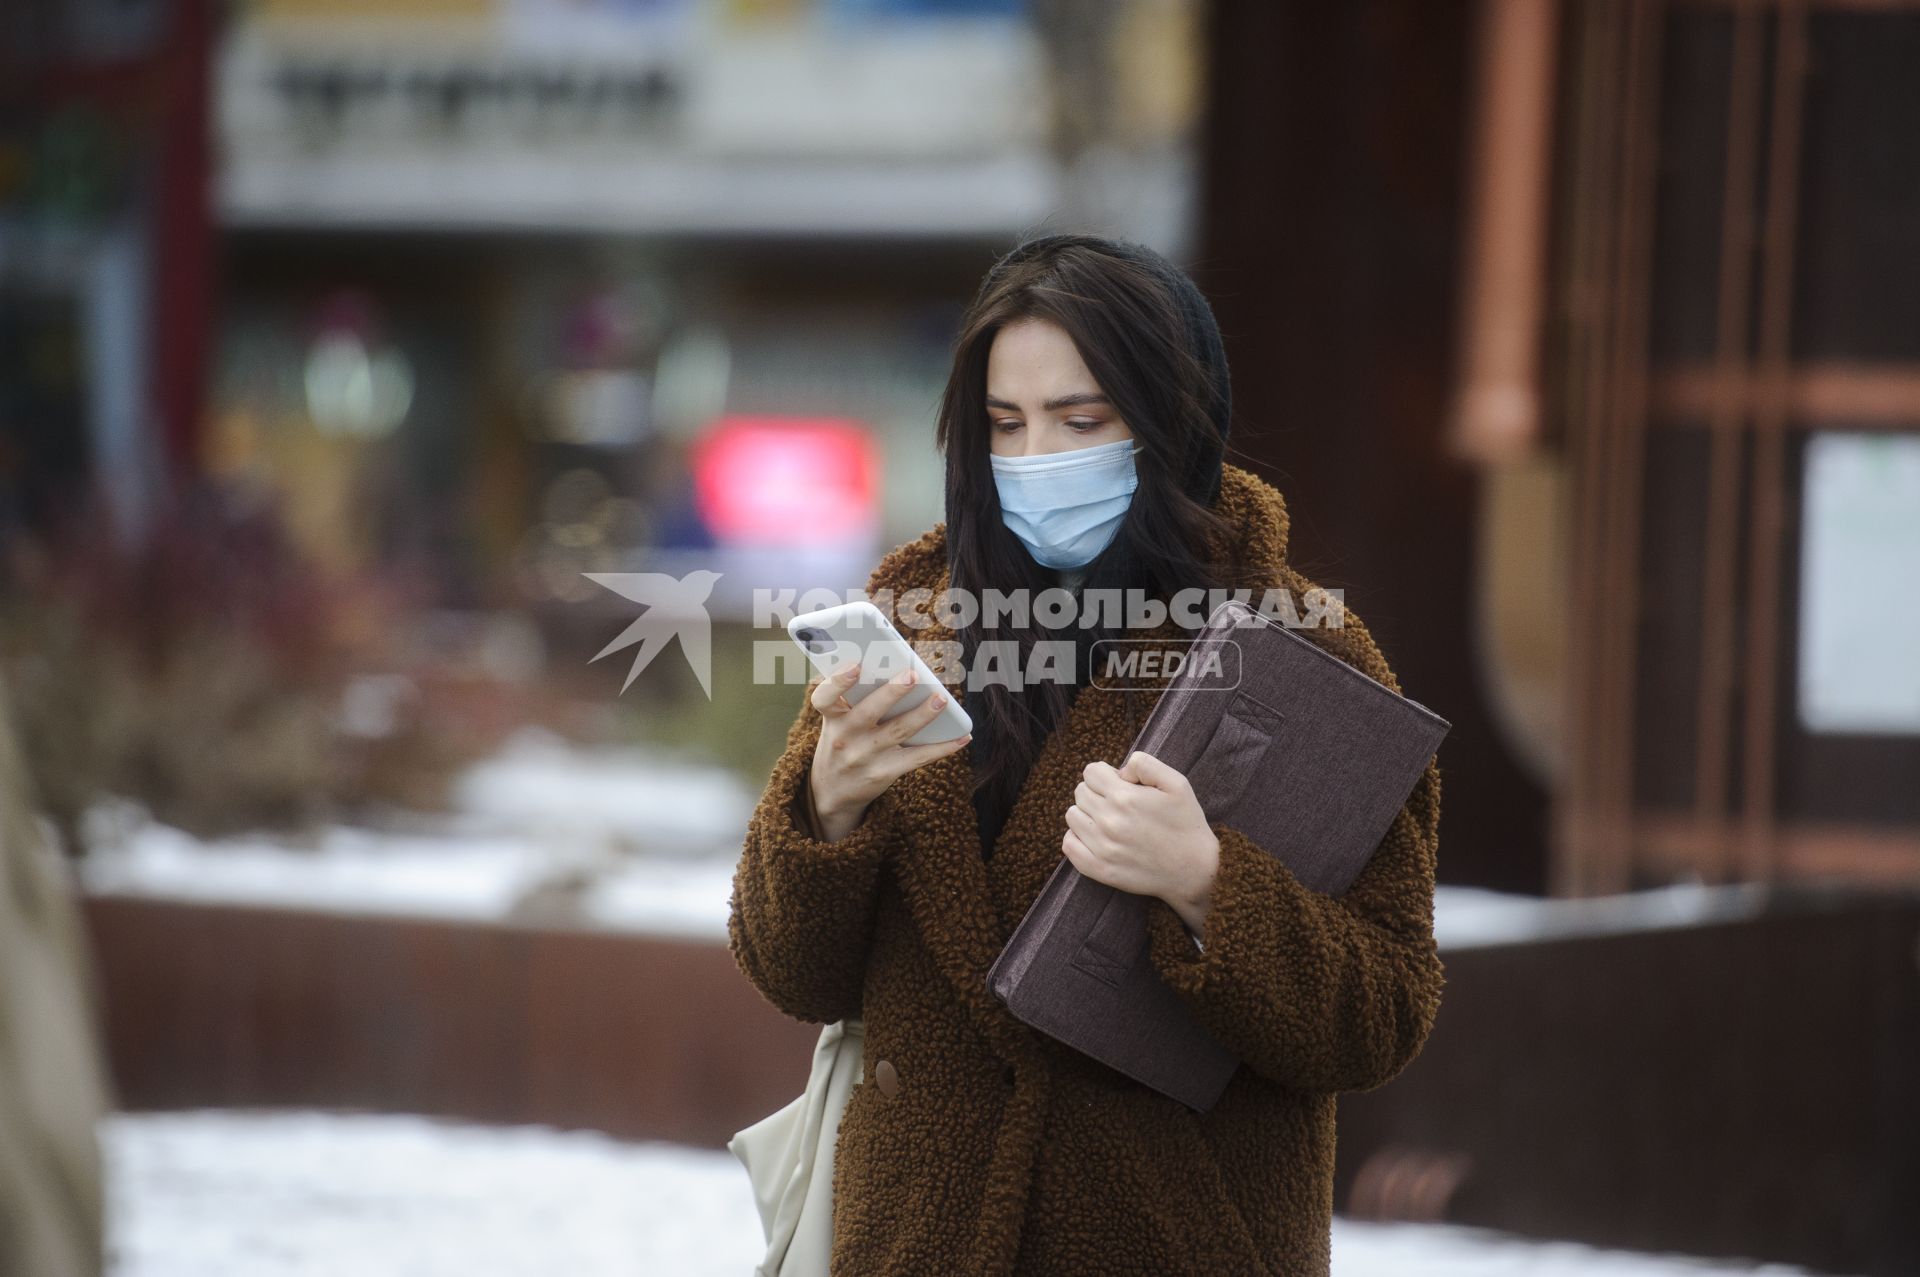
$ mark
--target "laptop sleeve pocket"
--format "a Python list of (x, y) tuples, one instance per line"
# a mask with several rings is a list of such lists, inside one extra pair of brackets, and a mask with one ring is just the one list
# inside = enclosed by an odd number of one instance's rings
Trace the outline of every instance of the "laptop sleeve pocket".
[(1232, 698), (1188, 777), (1210, 822), (1231, 823), (1235, 810), (1251, 787), (1257, 784), (1262, 764), (1284, 724), (1284, 715), (1246, 690), (1234, 691)]

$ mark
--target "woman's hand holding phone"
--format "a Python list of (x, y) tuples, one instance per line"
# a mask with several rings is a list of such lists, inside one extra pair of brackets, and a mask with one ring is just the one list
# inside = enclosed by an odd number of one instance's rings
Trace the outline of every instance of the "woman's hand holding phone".
[(917, 674), (909, 668), (853, 705), (843, 695), (859, 676), (858, 662), (816, 682), (809, 701), (823, 716), (822, 730), (808, 776), (815, 813), (825, 827), (820, 831), (826, 841), (838, 841), (858, 825), (869, 804), (900, 776), (963, 747), (972, 739), (970, 734), (939, 743), (913, 745), (903, 743), (937, 717), (949, 698), (939, 689), (919, 705), (886, 722), (879, 721), (910, 691)]

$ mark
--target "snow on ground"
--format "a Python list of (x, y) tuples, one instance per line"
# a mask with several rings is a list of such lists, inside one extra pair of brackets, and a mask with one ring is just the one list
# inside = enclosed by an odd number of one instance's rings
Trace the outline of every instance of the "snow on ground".
[(548, 857), (540, 846), (524, 838), (482, 834), (410, 834), (345, 827), (328, 827), (307, 846), (262, 835), (205, 841), (166, 826), (143, 822), (120, 844), (94, 848), (79, 866), (83, 882), (91, 893), (140, 895), (218, 903), (280, 905), (349, 912), (393, 913), (482, 920), (503, 918), (519, 898), (546, 876)]
[[(260, 835), (206, 842), (152, 822), (131, 806), (103, 807), (95, 818), (96, 849), (81, 866), (90, 892), (479, 920), (506, 920), (529, 901), (540, 900), (542, 920), (552, 920), (555, 895), (579, 925), (724, 942), (732, 876), (740, 841), (757, 795), (731, 773), (635, 749), (582, 748), (540, 731), (527, 731), (460, 779), (454, 813), (380, 829), (334, 826), (299, 841)], [(1436, 897), (1436, 936), (1443, 949), (1703, 922), (1745, 916), (1765, 904), (1765, 884), (1680, 885), (1587, 899), (1553, 899), (1442, 885)]]
[(1692, 925), (1751, 916), (1763, 909), (1773, 888), (1762, 882), (1715, 884), (1685, 881), (1657, 888), (1583, 898), (1546, 898), (1474, 888), (1442, 885), (1436, 889), (1435, 936), (1441, 948), (1459, 948)]
[(658, 855), (700, 854), (739, 840), (758, 797), (736, 774), (716, 766), (696, 764), (640, 747), (579, 747), (537, 728), (518, 732), (499, 753), (467, 770), (455, 784), (455, 807), (470, 819), (499, 829), (552, 839), (591, 841)]
[[(193, 1112), (114, 1116), (103, 1132), (109, 1178), (110, 1277), (528, 1277), (559, 1272), (574, 1277), (748, 1277), (764, 1250), (745, 1170), (730, 1154), (657, 1143), (622, 1143), (599, 1134), (456, 1124), (415, 1117), (287, 1112)], [(1335, 1277), (1678, 1277), (1708, 1272), (1792, 1274), (1802, 1270), (1778, 1265), (1744, 1266), (1535, 1241), (1455, 1226), (1372, 1224), (1335, 1219)]]
[(104, 1134), (109, 1173), (109, 1239), (112, 1277), (628, 1277), (747, 1277), (765, 1249), (743, 1167), (729, 1155), (656, 1143), (626, 1144), (592, 1133), (462, 1125), (401, 1116), (205, 1112), (114, 1116)]
[(531, 728), (458, 779), (453, 813), (442, 817), (397, 817), (386, 827), (331, 826), (300, 838), (264, 834), (205, 841), (152, 821), (132, 803), (105, 804), (90, 817), (92, 848), (79, 869), (89, 893), (483, 921), (506, 920), (526, 901), (558, 889), (583, 925), (724, 941), (733, 868), (756, 797), (733, 773), (635, 748), (583, 748)]
[[(583, 1277), (747, 1277), (763, 1248), (745, 1172), (729, 1154), (534, 1128), (486, 1128), (405, 1117), (300, 1113), (191, 1113), (113, 1117), (106, 1129), (115, 1277), (488, 1277), (557, 1272)], [(128, 804), (95, 812), (96, 850), (81, 866), (88, 892), (491, 921), (513, 920), (533, 902), (580, 925), (724, 942), (733, 866), (756, 795), (730, 774), (637, 750), (586, 750), (531, 731), (463, 777), (452, 815), (395, 821), (383, 829), (335, 826), (303, 839), (258, 836), (206, 842), (152, 822)], [(1795, 1273), (1786, 1267), (1732, 1267), (1524, 1240), (1452, 1226), (1381, 1225), (1336, 1220), (1334, 1271), (1341, 1277), (1519, 1277), (1643, 1277), (1712, 1272)], [(1685, 885), (1586, 900), (1555, 900), (1445, 886), (1436, 898), (1436, 933), (1443, 949), (1693, 923), (1745, 915), (1765, 903), (1764, 887)]]

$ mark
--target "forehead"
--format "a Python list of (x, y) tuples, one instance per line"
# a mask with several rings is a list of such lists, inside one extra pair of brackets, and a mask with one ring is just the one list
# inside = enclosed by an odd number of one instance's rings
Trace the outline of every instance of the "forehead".
[(1062, 327), (1047, 320), (1031, 318), (1008, 323), (996, 333), (989, 354), (987, 376), (989, 393), (1004, 398), (1017, 399), (1028, 393), (1036, 394), (1099, 389), (1070, 337)]

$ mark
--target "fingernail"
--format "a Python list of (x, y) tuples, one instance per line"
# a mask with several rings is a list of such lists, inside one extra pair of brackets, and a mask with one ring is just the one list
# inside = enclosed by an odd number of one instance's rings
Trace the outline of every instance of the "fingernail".
[(914, 680), (914, 671), (910, 668), (896, 675), (893, 681), (903, 685), (911, 684)]
[(944, 706), (947, 701), (947, 697), (943, 694), (936, 694), (933, 698), (933, 704), (937, 707)]

